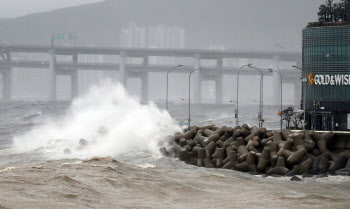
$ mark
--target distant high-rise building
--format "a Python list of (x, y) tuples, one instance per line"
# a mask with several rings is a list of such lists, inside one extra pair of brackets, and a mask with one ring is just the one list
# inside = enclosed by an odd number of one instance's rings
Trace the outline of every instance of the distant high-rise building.
[(127, 28), (123, 28), (121, 32), (121, 47), (134, 48), (145, 48), (146, 46), (146, 30), (144, 27), (140, 27), (135, 24), (134, 22), (130, 22)]
[[(137, 26), (134, 22), (130, 22), (127, 28), (122, 29), (121, 34), (121, 47), (138, 48), (146, 48), (144, 47), (153, 48), (161, 48), (168, 49), (170, 48), (175, 49), (184, 48), (185, 43), (184, 32), (184, 28), (177, 26), (158, 25), (146, 28)], [(173, 64), (176, 62), (175, 58), (159, 57), (150, 57), (149, 62), (151, 64)], [(142, 61), (135, 58), (130, 59), (130, 58), (126, 61), (136, 64)]]
[[(130, 48), (145, 48), (146, 46), (146, 28), (137, 26), (134, 22), (130, 22), (127, 28), (123, 28), (121, 32), (121, 47)], [(132, 64), (139, 64), (142, 60), (138, 58), (129, 58), (125, 61)]]
[[(178, 26), (174, 26), (158, 25), (159, 26), (149, 27), (148, 30), (148, 47), (151, 48), (159, 48), (170, 49), (168, 48), (175, 49), (184, 48), (184, 28)], [(175, 58), (161, 57), (151, 57), (149, 62), (151, 63), (149, 64), (175, 64), (176, 60)]]
[(149, 27), (148, 30), (148, 47), (153, 48), (184, 48), (184, 28), (178, 26), (174, 26), (158, 25), (159, 26)]

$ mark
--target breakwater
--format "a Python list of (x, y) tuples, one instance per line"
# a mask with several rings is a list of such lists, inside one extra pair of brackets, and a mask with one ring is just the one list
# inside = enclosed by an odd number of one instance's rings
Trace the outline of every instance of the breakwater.
[(262, 174), (269, 176), (292, 176), (291, 180), (301, 180), (295, 175), (303, 175), (303, 177), (334, 175), (350, 175), (350, 154), (348, 151), (338, 152), (330, 151), (329, 146), (335, 137), (333, 132), (320, 133), (313, 131), (303, 131), (293, 132), (287, 129), (280, 131), (269, 131), (264, 128), (250, 127), (244, 123), (244, 125), (235, 127), (218, 127), (214, 125), (201, 127), (193, 126), (168, 138), (169, 146), (160, 148), (160, 152), (164, 155), (178, 158), (186, 163), (202, 167), (213, 168), (231, 169), (243, 172), (247, 172), (255, 175)]

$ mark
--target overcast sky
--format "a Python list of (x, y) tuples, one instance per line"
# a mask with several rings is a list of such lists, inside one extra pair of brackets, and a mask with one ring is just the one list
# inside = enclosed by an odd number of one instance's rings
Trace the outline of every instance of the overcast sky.
[(0, 18), (9, 18), (21, 16), (33, 13), (42, 12), (48, 11), (61, 8), (73, 6), (89, 3), (98, 2), (104, 0), (0, 0)]

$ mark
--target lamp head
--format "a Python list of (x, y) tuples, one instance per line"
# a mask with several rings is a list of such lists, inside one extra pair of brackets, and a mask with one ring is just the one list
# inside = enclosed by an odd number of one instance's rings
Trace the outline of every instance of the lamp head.
[(180, 64), (176, 67), (182, 67), (184, 66)]
[(252, 67), (252, 64), (249, 64), (246, 66), (251, 67)]

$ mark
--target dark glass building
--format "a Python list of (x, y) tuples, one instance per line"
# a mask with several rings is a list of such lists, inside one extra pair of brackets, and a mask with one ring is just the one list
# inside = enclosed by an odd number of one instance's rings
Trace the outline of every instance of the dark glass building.
[(303, 87), (305, 95), (305, 102), (306, 118), (306, 124), (308, 129), (323, 130), (330, 130), (349, 131), (350, 117), (350, 25), (341, 25), (339, 26), (307, 27), (303, 31), (303, 43), (302, 47), (303, 59), (303, 76), (304, 80)]

